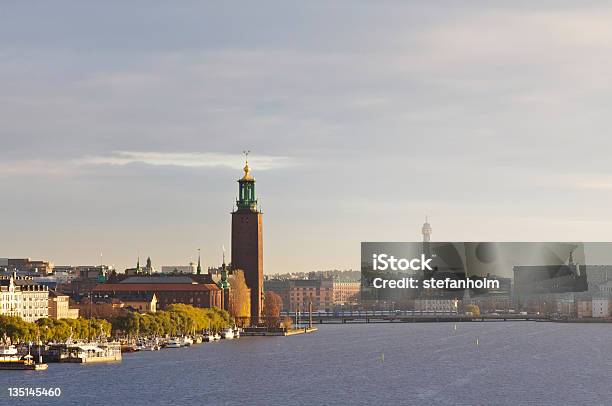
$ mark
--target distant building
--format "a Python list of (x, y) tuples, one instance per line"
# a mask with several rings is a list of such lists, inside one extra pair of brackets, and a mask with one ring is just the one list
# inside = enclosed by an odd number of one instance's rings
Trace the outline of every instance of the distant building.
[[(560, 294), (576, 292), (587, 292), (590, 287), (587, 279), (589, 273), (587, 266), (574, 263), (572, 254), (570, 253), (568, 265), (527, 266), (516, 266), (513, 268), (514, 274), (514, 285), (513, 294), (516, 307), (524, 310), (533, 309), (533, 305), (537, 302), (537, 307), (540, 312), (551, 310), (549, 309), (544, 309), (540, 301), (541, 295), (554, 294)], [(584, 304), (585, 308), (580, 308), (580, 303), (576, 303), (576, 312), (578, 317), (592, 317), (585, 314), (592, 314), (591, 304), (588, 305)]]
[(196, 268), (195, 264), (192, 263), (188, 265), (178, 265), (166, 266), (162, 266), (161, 271), (162, 273), (167, 274), (196, 274)]
[(48, 261), (38, 260), (32, 260), (29, 258), (0, 258), (0, 268), (10, 272), (17, 271), (25, 272), (27, 271), (37, 273), (43, 275), (47, 275), (53, 272), (53, 263)]
[(140, 262), (140, 258), (138, 258), (137, 263), (135, 268), (129, 268), (125, 270), (125, 275), (131, 276), (142, 275), (149, 275), (153, 274), (157, 272), (155, 268), (153, 267), (150, 256), (149, 258), (148, 256), (145, 267), (141, 267)]
[(578, 299), (576, 302), (576, 313), (578, 318), (589, 318), (593, 316), (593, 311), (592, 300), (590, 299)]
[(609, 300), (606, 298), (592, 298), (592, 318), (606, 318), (610, 316), (609, 304)]
[(120, 295), (116, 296), (116, 299), (123, 303), (123, 306), (142, 313), (150, 312), (151, 313), (155, 313), (157, 309), (157, 296), (153, 293), (146, 293), (148, 294), (132, 295)]
[(53, 291), (49, 291), (49, 297), (48, 302), (49, 312), (48, 317), (56, 319), (75, 319), (79, 317), (79, 308), (71, 309), (69, 305), (69, 296), (57, 293)]
[(612, 281), (612, 265), (580, 265), (580, 268), (585, 270), (587, 275), (588, 285), (588, 290), (594, 292), (600, 290), (599, 286), (607, 284)]
[(29, 322), (48, 317), (48, 302), (49, 292), (46, 286), (36, 284), (31, 277), (18, 277), (14, 273), (13, 275), (0, 277), (0, 314), (11, 316), (18, 316)]
[(339, 282), (334, 280), (332, 284), (333, 298), (333, 304), (344, 304), (355, 303), (359, 301), (359, 296), (360, 292), (361, 284), (360, 282)]
[(335, 305), (341, 305), (355, 303), (359, 302), (360, 282), (348, 282), (338, 281), (332, 278), (320, 277), (316, 278), (310, 279), (265, 279), (263, 288), (267, 291), (273, 291), (281, 297), (284, 311), (292, 311), (308, 309), (311, 302), (313, 306), (313, 310), (332, 311)]
[(201, 283), (195, 280), (195, 277), (181, 276), (134, 276), (124, 279), (117, 283), (107, 283), (95, 285), (92, 290), (92, 294), (97, 297), (118, 298), (122, 296), (137, 296), (154, 294), (156, 298), (159, 309), (164, 309), (169, 305), (177, 303), (182, 303), (204, 308), (216, 307), (221, 308), (223, 306), (221, 289), (215, 283)]
[(416, 299), (414, 302), (414, 307), (415, 311), (419, 312), (438, 313), (454, 313), (458, 311), (458, 300), (442, 299)]

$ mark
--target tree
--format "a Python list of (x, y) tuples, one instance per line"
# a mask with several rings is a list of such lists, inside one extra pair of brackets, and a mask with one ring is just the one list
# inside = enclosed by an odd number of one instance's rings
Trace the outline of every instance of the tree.
[(263, 313), (265, 320), (266, 326), (270, 328), (275, 327), (279, 327), (280, 321), (280, 310), (282, 306), (282, 300), (280, 296), (272, 291), (269, 291), (265, 293)]
[(244, 327), (249, 325), (251, 311), (250, 294), (250, 290), (247, 286), (243, 270), (234, 270), (228, 279), (230, 287), (228, 309), (230, 314), (234, 319), (239, 327)]
[(112, 324), (114, 332), (130, 336), (152, 336), (169, 335), (173, 336), (183, 334), (187, 335), (209, 329), (215, 331), (219, 331), (231, 325), (231, 318), (228, 312), (217, 308), (203, 309), (184, 304), (174, 304), (167, 307), (167, 310), (154, 313), (149, 313), (142, 315), (136, 312), (132, 312), (125, 316), (116, 317), (112, 319)]
[(291, 328), (293, 324), (293, 320), (291, 317), (287, 316), (283, 317), (281, 324), (280, 322), (280, 327), (287, 329), (291, 329)]
[(480, 317), (480, 309), (478, 305), (473, 304), (469, 304), (465, 306), (465, 314), (470, 313), (475, 317)]

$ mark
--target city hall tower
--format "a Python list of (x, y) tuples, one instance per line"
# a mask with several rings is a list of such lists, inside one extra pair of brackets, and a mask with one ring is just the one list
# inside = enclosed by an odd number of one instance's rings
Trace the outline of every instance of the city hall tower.
[(236, 202), (236, 208), (232, 213), (231, 258), (232, 269), (243, 269), (247, 285), (251, 292), (251, 317), (253, 323), (257, 323), (262, 313), (263, 301), (263, 249), (262, 226), (262, 214), (258, 207), (255, 192), (255, 180), (250, 173), (248, 162), (248, 152), (245, 152), (246, 157), (243, 177), (238, 180), (239, 188), (238, 198)]

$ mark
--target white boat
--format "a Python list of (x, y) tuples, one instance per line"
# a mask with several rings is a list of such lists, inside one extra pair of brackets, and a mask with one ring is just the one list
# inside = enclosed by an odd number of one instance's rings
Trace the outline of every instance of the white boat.
[(0, 345), (0, 356), (9, 356), (16, 355), (19, 353), (18, 352), (17, 348), (13, 345)]
[(177, 339), (172, 339), (167, 342), (166, 348), (181, 348), (181, 340)]
[(234, 332), (232, 328), (227, 328), (221, 332), (221, 338), (226, 339), (233, 339), (234, 337)]

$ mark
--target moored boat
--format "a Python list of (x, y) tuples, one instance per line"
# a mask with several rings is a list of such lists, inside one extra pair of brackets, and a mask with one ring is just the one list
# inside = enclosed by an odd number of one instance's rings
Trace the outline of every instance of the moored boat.
[(221, 332), (221, 338), (226, 339), (233, 339), (234, 337), (234, 330), (231, 328), (227, 328)]
[(45, 370), (48, 368), (48, 364), (40, 362), (38, 363), (34, 362), (33, 357), (29, 354), (22, 357), (18, 355), (0, 355), (0, 370)]
[(181, 348), (182, 344), (180, 339), (171, 339), (167, 342), (166, 347), (167, 348)]
[(0, 356), (11, 355), (16, 355), (19, 353), (18, 352), (17, 348), (13, 345), (0, 345)]

